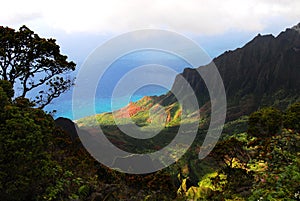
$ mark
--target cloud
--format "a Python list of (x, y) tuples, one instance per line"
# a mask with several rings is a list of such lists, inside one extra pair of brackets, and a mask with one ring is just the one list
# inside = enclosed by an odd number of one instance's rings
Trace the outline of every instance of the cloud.
[(61, 0), (43, 1), (30, 0), (24, 1), (15, 1), (11, 0), (5, 2), (2, 7), (4, 11), (0, 13), (0, 23), (4, 25), (13, 26), (18, 26), (22, 24), (31, 24), (37, 23), (40, 25), (62, 30), (71, 33), (77, 32), (114, 33), (146, 28), (166, 28), (174, 31), (208, 35), (219, 34), (232, 30), (258, 32), (262, 30), (272, 22), (279, 19), (291, 23), (296, 23), (300, 18), (300, 0), (228, 0), (224, 1), (214, 0), (141, 0), (105, 0), (65, 1)]

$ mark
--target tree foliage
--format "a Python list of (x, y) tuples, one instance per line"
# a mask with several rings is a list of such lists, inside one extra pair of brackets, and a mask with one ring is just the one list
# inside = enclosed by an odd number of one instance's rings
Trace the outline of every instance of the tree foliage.
[(300, 170), (300, 134), (292, 130), (283, 129), (279, 135), (273, 136), (270, 139), (267, 143), (264, 143), (265, 147), (253, 160), (252, 163), (257, 166), (262, 166), (262, 169), (258, 168), (255, 172), (255, 178), (253, 183), (251, 199), (256, 200), (260, 198), (260, 200), (293, 200), (295, 197), (295, 193), (299, 190)]
[(284, 115), (283, 123), (285, 128), (293, 129), (299, 132), (300, 132), (300, 102), (292, 104), (290, 107), (289, 107)]
[(28, 99), (20, 97), (12, 101), (13, 91), (10, 82), (2, 80), (0, 82), (0, 189), (0, 200), (11, 201), (50, 200), (66, 200), (72, 198), (82, 198), (87, 197), (89, 192), (95, 185), (97, 176), (93, 158), (79, 144), (79, 138), (73, 143), (69, 134), (56, 126), (53, 118), (42, 110), (37, 108), (32, 108), (33, 104)]
[(222, 141), (218, 142), (214, 149), (209, 155), (216, 161), (219, 166), (217, 170), (208, 174), (199, 181), (198, 186), (194, 186), (187, 190), (187, 197), (196, 200), (244, 200), (295, 200), (299, 199), (300, 161), (300, 134), (299, 132), (300, 102), (293, 104), (283, 112), (271, 107), (262, 109), (252, 113), (249, 117), (249, 125), (248, 132), (225, 137)]
[(25, 26), (20, 27), (19, 31), (10, 28), (0, 26), (0, 79), (9, 81), (14, 88), (18, 87), (18, 92), (17, 96), (23, 97), (28, 97), (28, 94), (33, 91), (36, 96), (33, 100), (40, 108), (43, 108), (62, 93), (69, 89), (72, 85), (74, 80), (67, 74), (75, 70), (75, 63), (67, 61), (67, 56), (62, 55), (60, 52), (60, 48), (56, 43), (55, 39), (48, 39), (42, 38)]
[(262, 138), (266, 138), (271, 136), (277, 134), (282, 126), (282, 112), (277, 109), (270, 107), (268, 108), (264, 108), (251, 114), (249, 117), (249, 121), (248, 134), (255, 137)]
[(1, 101), (0, 116), (0, 185), (0, 200), (31, 200), (31, 198), (40, 194), (44, 191), (45, 187), (48, 183), (48, 180), (51, 176), (51, 167), (52, 165), (49, 154), (47, 151), (49, 147), (49, 138), (54, 128), (53, 120), (51, 116), (45, 114), (42, 110), (31, 108), (31, 104), (28, 99), (18, 98), (13, 102), (10, 100), (13, 94), (8, 82), (0, 81), (0, 97)]

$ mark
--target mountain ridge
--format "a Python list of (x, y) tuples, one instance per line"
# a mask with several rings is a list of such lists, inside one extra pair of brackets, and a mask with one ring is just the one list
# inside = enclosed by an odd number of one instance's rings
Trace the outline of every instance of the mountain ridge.
[[(266, 106), (274, 106), (283, 109), (293, 102), (299, 100), (300, 94), (300, 79), (298, 79), (300, 72), (300, 22), (299, 24), (280, 33), (276, 37), (270, 34), (264, 35), (259, 34), (243, 46), (243, 47), (228, 51), (213, 59), (213, 61), (219, 72), (224, 84), (227, 98), (227, 121), (234, 120), (244, 115), (247, 115), (260, 108)], [(170, 111), (177, 101), (172, 92), (176, 91), (176, 94), (185, 94), (186, 86), (179, 82), (179, 77), (183, 76), (192, 88), (198, 100), (200, 111), (203, 117), (208, 117), (210, 110), (210, 99), (208, 91), (203, 80), (197, 71), (197, 69), (185, 68), (183, 72), (176, 77), (171, 90), (164, 95), (158, 96), (153, 96), (137, 101), (137, 105), (142, 109), (140, 111), (144, 113), (152, 106), (158, 104), (166, 108)], [(135, 107), (131, 117), (139, 114), (139, 110), (133, 105), (128, 105), (115, 113), (123, 117), (124, 109), (132, 110)], [(167, 124), (173, 121), (179, 123), (178, 111), (174, 117), (168, 112)], [(152, 119), (143, 117), (147, 123)], [(200, 68), (210, 67), (209, 65), (197, 67)], [(104, 113), (106, 115), (111, 113)]]
[[(225, 87), (228, 103), (228, 120), (235, 119), (242, 115), (248, 114), (256, 110), (262, 106), (267, 106), (272, 105), (264, 100), (268, 97), (274, 100), (278, 98), (284, 101), (285, 98), (299, 98), (300, 84), (298, 77), (300, 74), (300, 33), (294, 28), (288, 28), (276, 37), (272, 35), (263, 35), (259, 34), (242, 47), (232, 51), (227, 51), (212, 60), (218, 69), (223, 81)], [(209, 95), (203, 80), (196, 69), (187, 68), (178, 76), (183, 76), (191, 86), (198, 98), (200, 108), (209, 101)], [(170, 93), (164, 97), (162, 103), (175, 100)], [(278, 106), (285, 108), (289, 103), (282, 103)], [(177, 82), (176, 78), (171, 91), (175, 90)], [(233, 110), (239, 110), (242, 112), (236, 112)], [(300, 27), (300, 22), (297, 26)]]

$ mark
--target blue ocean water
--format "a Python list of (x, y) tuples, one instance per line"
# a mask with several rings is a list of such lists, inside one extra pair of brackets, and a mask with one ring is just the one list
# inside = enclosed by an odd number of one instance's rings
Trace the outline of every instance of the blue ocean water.
[[(82, 107), (76, 108), (77, 112), (82, 117), (90, 116), (96, 114), (107, 112), (111, 112), (111, 111), (119, 109), (127, 105), (128, 101), (127, 102), (128, 97), (121, 97), (116, 100), (117, 104), (112, 109), (112, 99), (109, 97), (95, 97), (95, 105), (93, 106), (91, 102), (91, 100), (82, 100), (84, 104), (83, 103), (84, 107)], [(75, 120), (73, 117), (72, 98), (72, 91), (69, 92), (65, 94), (63, 94), (58, 98), (54, 100), (51, 104), (45, 107), (45, 110), (49, 112), (55, 111), (54, 114), (54, 118), (63, 117)], [(153, 86), (151, 92), (150, 89), (147, 93), (143, 94), (134, 94), (130, 97), (129, 98), (130, 101), (135, 102), (139, 100), (145, 96), (149, 96), (160, 95), (165, 93), (169, 90), (166, 89), (157, 87), (157, 89), (156, 90)], [(86, 109), (90, 107), (94, 107), (95, 112), (94, 114), (90, 112)]]
[[(127, 105), (129, 100), (134, 102), (145, 96), (161, 95), (167, 92), (171, 89), (172, 85), (165, 87), (154, 85), (143, 86), (133, 94), (128, 94), (124, 93), (122, 97), (118, 97), (114, 102), (118, 103), (113, 108), (111, 107), (113, 91), (118, 82), (125, 74), (134, 69), (143, 65), (156, 64), (165, 66), (177, 72), (178, 74), (182, 72), (184, 68), (192, 66), (188, 62), (177, 56), (169, 53), (155, 50), (143, 50), (141, 51), (133, 52), (118, 59), (111, 64), (99, 81), (97, 91), (94, 98), (95, 100), (95, 105), (92, 105), (91, 100), (88, 100), (82, 97), (82, 103), (80, 108), (74, 108), (79, 116), (80, 117), (90, 116), (98, 113), (109, 112), (123, 107)], [(72, 106), (72, 89), (56, 99), (49, 105), (45, 107), (45, 110), (49, 112), (55, 110), (54, 118), (65, 117), (74, 120)], [(94, 108), (94, 113), (88, 112), (87, 108)], [(170, 83), (174, 83), (175, 76), (170, 78)], [(148, 75), (151, 76), (159, 76), (160, 72), (156, 72), (156, 75)], [(78, 70), (73, 75), (75, 78)], [(76, 87), (76, 80), (75, 85)]]

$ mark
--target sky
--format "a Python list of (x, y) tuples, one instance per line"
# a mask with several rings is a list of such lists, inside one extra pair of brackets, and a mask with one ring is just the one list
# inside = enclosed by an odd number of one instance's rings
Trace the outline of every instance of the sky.
[(271, 34), (276, 35), (287, 28), (295, 25), (300, 22), (300, 0), (228, 0), (224, 1), (216, 0), (104, 0), (87, 0), (83, 1), (53, 0), (22, 0), (18, 1), (14, 0), (10, 0), (1, 2), (0, 25), (18, 29), (21, 25), (25, 25), (43, 37), (49, 37), (57, 39), (57, 42), (61, 47), (62, 52), (67, 55), (78, 64), (82, 63), (92, 50), (105, 41), (125, 32), (141, 29), (153, 28), (164, 29), (174, 31), (184, 35), (197, 42), (211, 57), (215, 57), (227, 50), (231, 50), (242, 46), (258, 34)]

